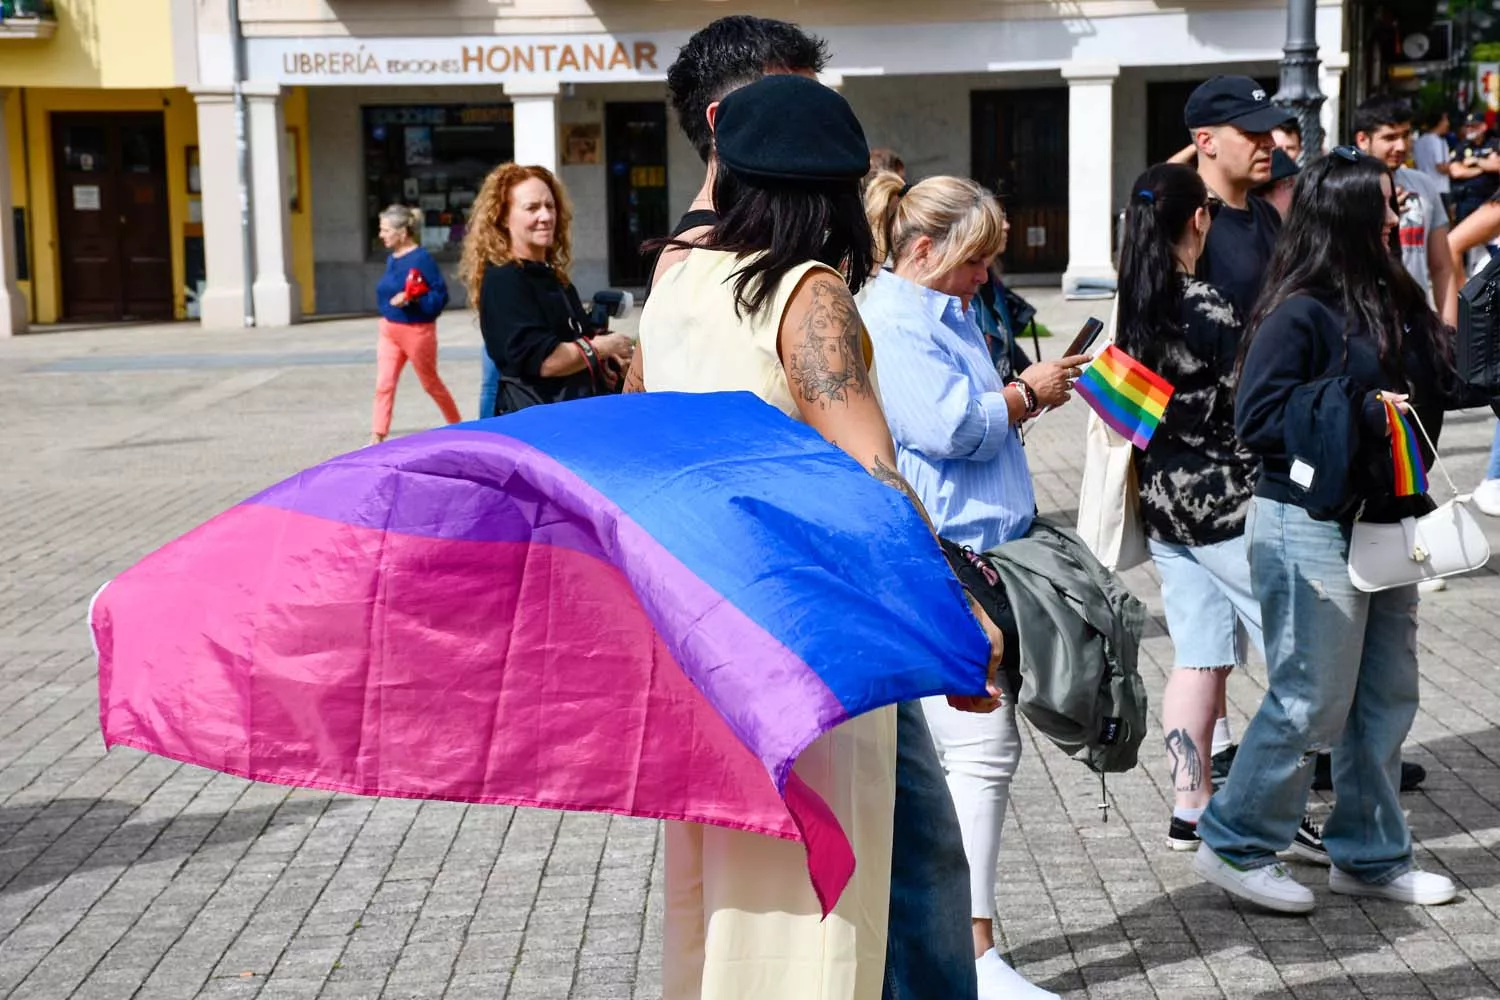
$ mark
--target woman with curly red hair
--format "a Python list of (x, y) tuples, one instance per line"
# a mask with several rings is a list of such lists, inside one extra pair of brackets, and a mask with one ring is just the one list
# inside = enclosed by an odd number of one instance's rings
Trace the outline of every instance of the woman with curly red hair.
[(491, 412), (481, 412), (483, 418), (534, 405), (594, 395), (615, 385), (634, 348), (627, 336), (603, 332), (592, 325), (570, 280), (572, 208), (559, 179), (543, 167), (505, 163), (487, 176), (472, 206), (460, 269), (468, 289), (470, 306), (477, 309), (486, 352), (500, 373), (498, 396)]

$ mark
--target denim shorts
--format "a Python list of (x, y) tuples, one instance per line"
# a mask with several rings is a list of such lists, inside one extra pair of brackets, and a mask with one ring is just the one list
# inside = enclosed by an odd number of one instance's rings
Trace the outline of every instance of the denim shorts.
[(1169, 633), (1174, 643), (1176, 668), (1196, 669), (1244, 665), (1248, 643), (1264, 654), (1260, 606), (1252, 591), (1248, 553), (1244, 535), (1206, 546), (1188, 546), (1149, 539), (1149, 548), (1162, 582), (1162, 596)]

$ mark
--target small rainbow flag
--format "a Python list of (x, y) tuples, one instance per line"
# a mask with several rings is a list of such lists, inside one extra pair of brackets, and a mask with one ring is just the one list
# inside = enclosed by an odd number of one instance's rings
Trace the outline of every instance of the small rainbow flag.
[(1389, 430), (1394, 471), (1396, 497), (1420, 495), (1427, 492), (1428, 482), (1421, 454), (1409, 420), (1389, 399), (1383, 399)]
[(1112, 344), (1097, 356), (1076, 382), (1074, 388), (1107, 425), (1141, 449), (1145, 450), (1162, 418), (1175, 388), (1154, 372)]

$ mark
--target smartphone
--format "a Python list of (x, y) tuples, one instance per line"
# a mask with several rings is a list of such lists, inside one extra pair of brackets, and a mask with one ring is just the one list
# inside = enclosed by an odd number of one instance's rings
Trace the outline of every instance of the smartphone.
[(1091, 316), (1086, 322), (1066, 351), (1063, 356), (1067, 357), (1087, 353), (1103, 330), (1103, 322)]

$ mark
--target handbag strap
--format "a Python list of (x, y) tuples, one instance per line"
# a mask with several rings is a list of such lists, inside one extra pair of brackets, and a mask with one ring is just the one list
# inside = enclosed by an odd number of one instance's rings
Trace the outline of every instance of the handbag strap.
[(1433, 463), (1447, 484), (1453, 499), (1460, 499), (1462, 495), (1443, 464), (1435, 445), (1425, 429), (1414, 406), (1408, 406), (1406, 413), (1417, 427), (1433, 456)]

